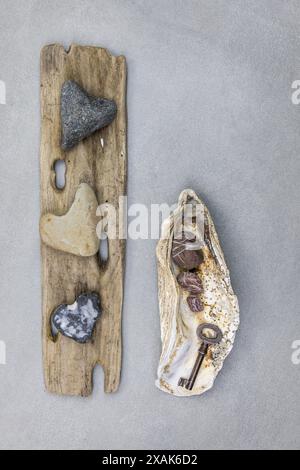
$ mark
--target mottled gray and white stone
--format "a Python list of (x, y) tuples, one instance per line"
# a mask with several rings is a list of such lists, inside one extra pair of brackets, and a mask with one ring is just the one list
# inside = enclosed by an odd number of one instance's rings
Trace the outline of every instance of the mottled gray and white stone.
[(66, 304), (63, 304), (56, 308), (52, 316), (52, 326), (65, 336), (71, 338), (80, 343), (86, 343), (91, 338), (95, 324), (101, 313), (100, 302), (99, 296), (95, 293), (85, 293), (80, 295), (74, 303), (70, 305)]
[(110, 124), (115, 118), (117, 111), (116, 103), (112, 100), (91, 96), (74, 81), (69, 80), (63, 83), (61, 94), (61, 111), (62, 133), (62, 140), (61, 145), (64, 150), (70, 149), (79, 143), (83, 139), (87, 137), (96, 131)]

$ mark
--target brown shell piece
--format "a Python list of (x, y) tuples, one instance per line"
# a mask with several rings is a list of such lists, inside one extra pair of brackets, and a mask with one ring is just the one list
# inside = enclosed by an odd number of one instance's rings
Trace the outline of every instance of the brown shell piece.
[(200, 278), (196, 273), (187, 271), (183, 271), (185, 272), (181, 272), (177, 277), (177, 280), (180, 286), (185, 289), (192, 294), (196, 295), (201, 293), (203, 292), (203, 288), (202, 283)]
[(193, 243), (193, 241), (185, 237), (178, 239), (174, 238), (172, 246), (172, 258), (174, 263), (181, 268), (189, 270), (193, 269), (197, 267), (202, 263), (204, 259), (203, 254), (201, 250), (194, 250), (190, 248)]
[(196, 296), (192, 296), (192, 295), (187, 297), (187, 302), (189, 307), (191, 311), (195, 313), (200, 312), (204, 310), (204, 306), (200, 299)]

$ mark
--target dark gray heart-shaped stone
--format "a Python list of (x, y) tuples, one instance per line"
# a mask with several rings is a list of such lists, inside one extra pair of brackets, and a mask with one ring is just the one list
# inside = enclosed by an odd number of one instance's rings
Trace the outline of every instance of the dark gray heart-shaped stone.
[(63, 304), (56, 308), (52, 316), (52, 326), (65, 336), (71, 338), (80, 343), (86, 343), (91, 337), (95, 324), (101, 313), (99, 296), (95, 293), (85, 293), (80, 295), (72, 305)]
[(61, 145), (64, 150), (70, 149), (79, 143), (83, 139), (87, 137), (96, 131), (106, 126), (112, 122), (116, 115), (117, 111), (116, 103), (112, 100), (92, 96), (88, 94), (74, 81), (69, 80), (63, 83), (61, 94), (61, 111), (62, 133), (62, 140)]

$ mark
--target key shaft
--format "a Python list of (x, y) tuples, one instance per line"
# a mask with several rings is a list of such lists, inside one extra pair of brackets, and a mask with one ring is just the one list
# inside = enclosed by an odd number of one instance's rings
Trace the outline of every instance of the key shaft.
[(204, 359), (207, 353), (208, 348), (208, 344), (202, 343), (201, 347), (199, 348), (197, 357), (190, 376), (189, 379), (185, 379), (181, 378), (179, 380), (178, 385), (183, 387), (189, 390), (192, 390), (194, 386), (195, 382)]
[[(216, 325), (205, 323), (200, 325), (197, 329), (197, 336), (202, 342), (201, 346), (200, 346), (196, 360), (189, 378), (187, 379), (181, 377), (178, 382), (178, 386), (184, 387), (188, 390), (192, 390), (207, 352), (210, 345), (219, 343), (222, 339), (223, 335), (220, 329)], [(205, 335), (205, 330), (210, 330), (214, 332), (216, 336), (210, 337)]]

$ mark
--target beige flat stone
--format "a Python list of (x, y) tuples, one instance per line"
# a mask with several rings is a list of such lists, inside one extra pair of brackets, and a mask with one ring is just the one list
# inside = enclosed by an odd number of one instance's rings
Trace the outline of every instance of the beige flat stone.
[(91, 256), (97, 253), (99, 249), (99, 240), (96, 233), (96, 227), (98, 220), (96, 215), (96, 211), (98, 204), (94, 191), (87, 183), (81, 183), (77, 190), (74, 201), (69, 210), (65, 215), (59, 216), (49, 213), (42, 216), (40, 222), (40, 233), (43, 242), (52, 248), (80, 256)]

